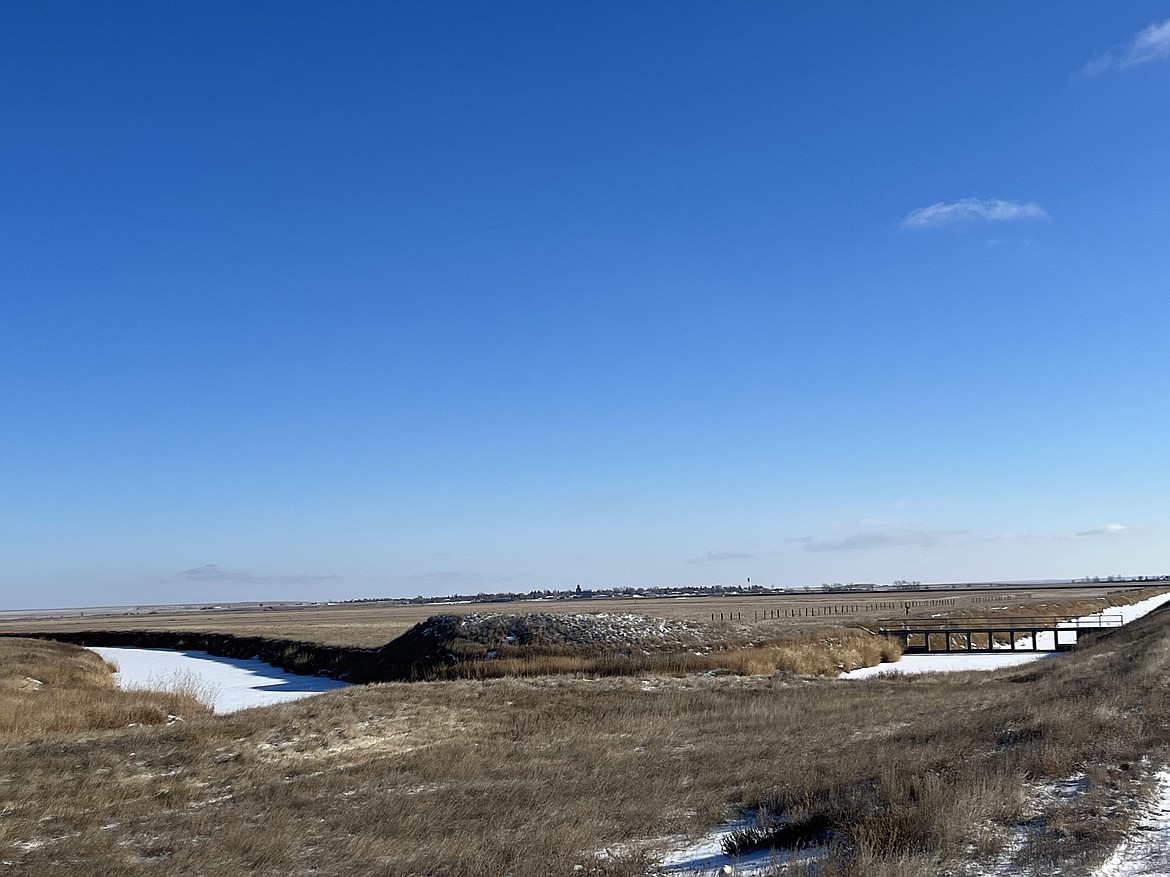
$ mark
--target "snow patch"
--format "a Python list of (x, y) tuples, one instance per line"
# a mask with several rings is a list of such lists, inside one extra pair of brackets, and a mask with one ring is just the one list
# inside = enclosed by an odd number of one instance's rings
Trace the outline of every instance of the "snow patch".
[(638, 850), (652, 851), (659, 862), (647, 872), (654, 877), (712, 877), (716, 875), (732, 875), (736, 877), (765, 877), (788, 865), (816, 860), (825, 855), (826, 848), (815, 846), (797, 849), (763, 848), (732, 855), (725, 853), (725, 845), (737, 833), (753, 827), (756, 823), (754, 819), (743, 819), (726, 823), (697, 838), (676, 835), (653, 838), (615, 845), (597, 852), (598, 857), (604, 859)]
[(1164, 769), (1158, 772), (1155, 796), (1128, 837), (1094, 873), (1093, 877), (1170, 877), (1170, 769)]
[(726, 842), (737, 831), (741, 831), (754, 825), (754, 820), (743, 820), (724, 825), (696, 841), (670, 849), (664, 854), (659, 869), (662, 874), (690, 877), (694, 875), (728, 874), (737, 877), (759, 877), (772, 873), (779, 866), (818, 859), (826, 853), (823, 847), (813, 847), (795, 850), (763, 848), (731, 856), (724, 852)]

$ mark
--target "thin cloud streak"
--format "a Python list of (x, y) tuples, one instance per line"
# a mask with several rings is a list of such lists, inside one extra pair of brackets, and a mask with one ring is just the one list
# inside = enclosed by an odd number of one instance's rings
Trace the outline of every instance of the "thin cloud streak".
[(757, 559), (757, 555), (749, 553), (732, 551), (718, 552), (708, 551), (704, 556), (689, 558), (684, 562), (691, 564), (697, 564), (719, 562), (740, 561), (753, 560)]
[(1088, 530), (1077, 532), (1074, 536), (1081, 537), (1112, 536), (1117, 536), (1131, 531), (1135, 528), (1126, 525), (1113, 523)]
[(957, 537), (964, 535), (965, 531), (931, 531), (915, 529), (890, 529), (877, 531), (855, 533), (839, 539), (818, 539), (814, 537), (801, 537), (790, 541), (801, 545), (802, 550), (809, 552), (828, 552), (851, 551), (899, 547), (931, 548), (946, 544), (952, 544)]
[(938, 202), (912, 211), (903, 218), (901, 225), (902, 229), (915, 230), (940, 227), (959, 222), (984, 221), (1003, 221), (1047, 219), (1048, 213), (1035, 202), (1015, 202), (1002, 199), (984, 199), (967, 198), (952, 202)]
[(1136, 528), (1128, 525), (1113, 523), (1077, 532), (1041, 532), (1005, 533), (989, 536), (980, 536), (969, 530), (929, 530), (909, 528), (891, 528), (873, 531), (856, 532), (837, 539), (823, 539), (807, 536), (786, 540), (808, 552), (838, 552), (871, 550), (898, 547), (929, 549), (952, 546), (1005, 542), (1058, 542), (1089, 538), (1114, 537), (1133, 532)]
[(1112, 523), (1089, 529), (1075, 532), (1044, 532), (1006, 533), (977, 540), (983, 542), (990, 542), (1003, 541), (1009, 542), (1032, 541), (1071, 541), (1079, 539), (1101, 537), (1114, 537), (1133, 532), (1138, 528), (1122, 524)]
[(175, 577), (187, 582), (204, 583), (231, 582), (255, 584), (273, 583), (280, 584), (303, 584), (336, 580), (341, 577), (337, 575), (296, 575), (274, 576), (257, 576), (245, 571), (226, 570), (215, 564), (204, 564), (204, 565), (175, 573)]
[(1170, 19), (1153, 23), (1141, 31), (1128, 46), (1118, 48), (1095, 57), (1087, 62), (1081, 70), (1081, 76), (1094, 77), (1113, 69), (1124, 70), (1149, 63), (1170, 59)]

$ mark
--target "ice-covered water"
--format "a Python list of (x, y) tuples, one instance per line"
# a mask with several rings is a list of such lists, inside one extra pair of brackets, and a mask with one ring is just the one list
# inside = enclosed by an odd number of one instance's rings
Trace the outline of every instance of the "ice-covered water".
[(103, 647), (93, 647), (93, 651), (118, 667), (116, 682), (121, 688), (168, 689), (178, 687), (193, 689), (211, 703), (216, 713), (228, 713), (247, 708), (289, 701), (345, 686), (349, 683), (322, 677), (292, 674), (256, 659), (237, 659), (217, 657), (201, 651)]

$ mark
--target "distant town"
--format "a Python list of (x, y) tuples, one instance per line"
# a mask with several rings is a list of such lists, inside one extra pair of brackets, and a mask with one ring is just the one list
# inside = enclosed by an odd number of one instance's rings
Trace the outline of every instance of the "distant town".
[(634, 599), (659, 598), (771, 596), (776, 595), (800, 596), (833, 593), (878, 592), (891, 593), (914, 591), (994, 590), (1025, 587), (1040, 588), (1085, 587), (1170, 582), (1169, 575), (1091, 576), (1073, 579), (1037, 580), (1022, 581), (925, 583), (915, 580), (898, 580), (884, 584), (865, 582), (827, 582), (816, 586), (781, 588), (752, 583), (749, 578), (744, 585), (719, 585), (675, 587), (618, 587), (602, 589), (585, 589), (579, 586), (561, 589), (536, 589), (525, 592), (505, 592), (427, 596), (390, 600), (386, 598), (370, 598), (341, 601), (349, 603), (394, 602), (414, 605), (466, 603), (500, 603), (541, 600)]

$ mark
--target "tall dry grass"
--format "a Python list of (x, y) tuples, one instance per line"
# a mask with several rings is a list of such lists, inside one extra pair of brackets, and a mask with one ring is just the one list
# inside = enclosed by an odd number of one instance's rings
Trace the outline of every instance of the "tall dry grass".
[(113, 668), (95, 653), (80, 647), (47, 641), (0, 638), (0, 743), (16, 743), (57, 735), (164, 723), (178, 717), (199, 716), (209, 711), (199, 692), (180, 685), (164, 692), (119, 690), (114, 686)]
[(785, 632), (760, 644), (699, 650), (672, 650), (654, 651), (591, 646), (542, 647), (497, 645), (491, 649), (475, 643), (460, 643), (457, 662), (429, 669), (423, 679), (483, 679), (550, 675), (631, 676), (662, 674), (678, 676), (696, 673), (730, 673), (744, 676), (782, 674), (818, 676), (832, 676), (858, 668), (897, 660), (903, 652), (900, 641), (858, 628), (818, 627)]

